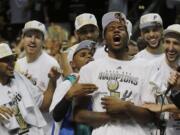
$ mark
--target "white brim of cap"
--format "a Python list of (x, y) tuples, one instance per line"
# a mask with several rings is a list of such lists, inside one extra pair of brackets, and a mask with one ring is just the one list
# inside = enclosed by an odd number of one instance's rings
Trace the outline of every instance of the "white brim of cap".
[(161, 24), (159, 23), (153, 22), (149, 22), (151, 23), (142, 24), (140, 25), (140, 29), (143, 29), (148, 27), (160, 25), (161, 27)]
[(76, 31), (80, 29), (85, 26), (89, 25), (93, 25), (94, 26), (98, 29), (98, 26), (94, 24), (88, 23), (90, 24), (85, 24), (77, 28), (76, 27)]
[(18, 55), (15, 53), (14, 53), (1, 57), (0, 58), (0, 59), (5, 58), (11, 56)]
[(165, 35), (169, 33), (174, 33), (178, 35), (180, 35), (180, 33), (176, 31), (172, 30), (164, 30), (163, 34)]
[(31, 30), (36, 30), (40, 32), (44, 35), (45, 38), (46, 34), (47, 33), (43, 33), (45, 32), (39, 29), (34, 28), (30, 28), (28, 29), (23, 29), (23, 33), (24, 33)]

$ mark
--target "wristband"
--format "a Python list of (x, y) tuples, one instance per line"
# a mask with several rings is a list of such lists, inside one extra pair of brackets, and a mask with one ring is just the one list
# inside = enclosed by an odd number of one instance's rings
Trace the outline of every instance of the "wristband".
[(71, 74), (66, 77), (65, 76), (65, 80), (68, 80), (72, 83), (70, 84), (74, 84), (75, 83), (77, 79), (77, 75), (73, 73)]

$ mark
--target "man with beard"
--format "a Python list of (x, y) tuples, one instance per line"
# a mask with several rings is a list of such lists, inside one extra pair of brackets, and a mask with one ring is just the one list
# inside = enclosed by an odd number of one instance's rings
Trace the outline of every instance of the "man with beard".
[[(84, 40), (91, 40), (97, 42), (99, 37), (99, 30), (96, 18), (93, 14), (87, 13), (83, 13), (81, 14), (77, 16), (76, 15), (74, 26), (75, 24), (75, 29), (74, 34), (77, 41), (77, 44), (76, 44), (69, 48), (67, 52), (68, 52), (68, 55), (72, 53), (79, 44), (79, 42), (83, 41)], [(72, 67), (68, 67), (67, 73), (69, 73), (69, 74), (73, 72), (74, 71), (70, 68)], [(69, 64), (68, 61), (67, 63)]]
[[(176, 77), (180, 75), (179, 74), (176, 70), (180, 63), (179, 64), (180, 54), (180, 25), (178, 24), (173, 24), (168, 27), (168, 28), (164, 30), (164, 36), (163, 43), (165, 50), (165, 54), (158, 58), (150, 62), (147, 68), (151, 68), (152, 72), (149, 74), (152, 74), (152, 77), (150, 77), (149, 82), (145, 95), (142, 97), (146, 98), (144, 100), (148, 103), (144, 105), (144, 107), (149, 109), (154, 112), (161, 113), (163, 114), (160, 116), (164, 116), (163, 120), (167, 121), (166, 126), (166, 130), (164, 129), (166, 133), (166, 135), (179, 135), (180, 133), (180, 126), (179, 122), (180, 118), (180, 114), (179, 111), (169, 98), (169, 93), (166, 92), (169, 86), (168, 79), (172, 85), (175, 79), (176, 81)], [(177, 91), (176, 87), (171, 87), (171, 96)], [(162, 112), (166, 112), (167, 113), (162, 113)]]
[(75, 20), (75, 29), (74, 34), (78, 43), (74, 45), (70, 48), (69, 49), (70, 54), (72, 49), (73, 52), (73, 49), (77, 47), (79, 42), (80, 42), (84, 40), (91, 40), (96, 42), (98, 40), (99, 34), (99, 30), (96, 18), (93, 14), (88, 13), (85, 13), (78, 15)]
[(163, 53), (163, 49), (161, 45), (161, 41), (163, 29), (163, 25), (162, 18), (158, 15), (160, 14), (154, 13), (148, 13), (150, 14), (146, 14), (142, 16), (141, 15), (140, 22), (140, 26), (141, 36), (147, 43), (147, 47), (138, 53), (135, 57), (136, 58), (143, 58), (149, 60), (151, 60), (158, 57)]
[(31, 135), (44, 135), (43, 128), (46, 124), (46, 123), (39, 109), (40, 106), (43, 99), (43, 96), (38, 92), (38, 88), (33, 85), (32, 84), (27, 78), (20, 74), (14, 71), (14, 67), (16, 59), (16, 55), (12, 53), (12, 52), (8, 44), (4, 43), (0, 43), (0, 88), (1, 92), (0, 97), (0, 134), (3, 135), (22, 135), (26, 134)]
[[(99, 88), (95, 92), (87, 96), (81, 98), (77, 98), (77, 104), (74, 115), (74, 120), (79, 123), (84, 123), (89, 125), (93, 127), (92, 135), (132, 135), (150, 135), (150, 133), (147, 129), (148, 124), (152, 122), (153, 116), (149, 111), (139, 106), (142, 104), (141, 95), (143, 88), (143, 80), (145, 76), (143, 68), (141, 64), (139, 64), (143, 62), (139, 59), (133, 61), (132, 58), (128, 53), (128, 36), (126, 18), (124, 14), (120, 12), (108, 12), (102, 17), (103, 34), (105, 42), (105, 48), (108, 54), (108, 57), (96, 60), (89, 63), (81, 68), (80, 73), (80, 83), (91, 83), (95, 84)], [(92, 100), (92, 111), (88, 111), (88, 103)]]

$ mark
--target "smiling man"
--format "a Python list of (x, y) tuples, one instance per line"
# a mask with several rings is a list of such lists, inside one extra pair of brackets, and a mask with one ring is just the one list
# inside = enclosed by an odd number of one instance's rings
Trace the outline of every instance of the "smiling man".
[(44, 98), (43, 99), (43, 103), (47, 104), (43, 107), (41, 107), (41, 111), (43, 111), (43, 115), (46, 120), (48, 124), (44, 128), (44, 130), (47, 135), (51, 134), (51, 125), (53, 121), (52, 116), (48, 113), (49, 107), (51, 103), (55, 88), (49, 90), (49, 86), (52, 86), (51, 80), (49, 79), (48, 75), (52, 67), (56, 67), (59, 68), (59, 64), (58, 63), (53, 57), (49, 55), (44, 51), (43, 50), (43, 46), (45, 41), (46, 33), (46, 29), (44, 24), (38, 21), (34, 20), (30, 21), (28, 21), (25, 25), (22, 31), (23, 32), (22, 37), (22, 43), (24, 47), (25, 53), (25, 57), (22, 58), (17, 60), (16, 67), (16, 71), (21, 72), (19, 73), (27, 74), (30, 76), (31, 80), (35, 86), (36, 85), (39, 89), (38, 88), (39, 92), (41, 92)]
[(141, 36), (147, 43), (147, 47), (143, 50), (139, 52), (136, 56), (136, 58), (143, 58), (149, 60), (151, 60), (158, 57), (163, 53), (163, 49), (161, 43), (163, 28), (163, 23), (162, 19), (159, 14), (155, 13), (148, 13), (150, 14), (146, 14), (142, 16), (141, 15), (140, 22), (140, 26)]
[[(144, 96), (145, 99), (148, 104), (146, 104), (143, 106), (154, 112), (166, 112), (167, 115), (162, 115), (166, 122), (165, 134), (168, 135), (179, 135), (180, 133), (180, 125), (179, 123), (180, 119), (180, 115), (179, 111), (173, 103), (172, 105), (172, 101), (169, 100), (169, 93), (166, 92), (168, 88), (168, 80), (172, 80), (175, 78), (171, 76), (174, 74), (176, 77), (179, 73), (176, 70), (179, 65), (180, 65), (179, 61), (180, 57), (180, 25), (178, 24), (174, 24), (169, 26), (165, 29), (163, 33), (164, 35), (163, 43), (165, 50), (165, 54), (160, 57), (150, 62), (148, 66), (152, 68), (151, 72), (152, 76), (150, 77), (149, 84), (147, 87), (146, 92)], [(174, 96), (179, 88), (172, 89), (175, 87), (171, 87), (171, 96)], [(154, 69), (155, 66), (155, 71)]]

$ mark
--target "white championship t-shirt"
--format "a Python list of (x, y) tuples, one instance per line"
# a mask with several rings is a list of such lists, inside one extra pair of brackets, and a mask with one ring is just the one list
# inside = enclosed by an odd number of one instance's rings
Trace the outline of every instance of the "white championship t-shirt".
[(163, 55), (161, 54), (153, 54), (149, 52), (145, 49), (141, 50), (143, 51), (138, 52), (135, 56), (135, 58), (142, 58), (148, 60), (154, 60), (152, 59), (157, 58)]
[[(82, 83), (92, 83), (96, 85), (97, 85), (98, 89), (97, 91), (93, 93), (92, 98), (93, 96), (93, 111), (98, 112), (102, 112), (106, 111), (102, 108), (101, 101), (101, 97), (106, 96), (116, 96), (126, 101), (130, 101), (134, 103), (136, 105), (140, 105), (142, 104), (141, 95), (141, 91), (143, 88), (143, 80), (145, 75), (144, 72), (142, 64), (144, 62), (140, 59), (128, 61), (124, 61), (118, 60), (108, 57), (108, 58), (96, 60), (88, 64), (81, 68), (80, 73), (80, 80), (78, 80)], [(129, 121), (125, 123), (120, 121), (114, 122), (116, 123), (108, 122), (107, 124), (100, 126), (100, 127), (93, 130), (92, 135), (120, 135), (118, 134), (125, 135), (149, 135), (149, 131), (143, 126), (144, 127), (140, 126), (130, 115)]]
[[(60, 67), (58, 63), (53, 57), (49, 55), (45, 52), (43, 51), (42, 53), (37, 60), (32, 63), (28, 63), (26, 57), (19, 59), (16, 64), (16, 71), (20, 72), (21, 73), (28, 73), (32, 78), (32, 83), (36, 85), (42, 93), (47, 89), (48, 83), (49, 81), (48, 74), (51, 68), (54, 67), (54, 66), (59, 68)], [(43, 115), (45, 119), (48, 124), (49, 125), (45, 126), (44, 130), (46, 134), (47, 135), (51, 134), (51, 131), (53, 120), (52, 116), (47, 112), (48, 113), (43, 113)]]
[[(152, 75), (149, 80), (149, 85), (147, 86), (147, 90), (143, 97), (145, 102), (156, 103), (157, 99), (154, 97), (157, 97), (157, 95), (162, 94), (167, 90), (167, 83), (168, 79), (170, 76), (170, 72), (174, 71), (172, 70), (174, 69), (170, 68), (166, 62), (166, 60), (165, 55), (162, 55), (162, 56), (154, 60), (149, 63), (149, 68), (150, 66), (152, 70), (151, 75)], [(165, 119), (167, 120), (166, 135), (179, 135), (180, 133), (180, 122), (179, 120), (175, 120), (173, 116), (173, 113), (169, 112), (171, 113), (165, 113)], [(167, 103), (167, 99), (165, 99), (165, 103)]]
[[(11, 81), (10, 85), (1, 85), (0, 83), (0, 89), (1, 93), (0, 96), (0, 106), (5, 106), (10, 108), (14, 110), (14, 115), (8, 119), (1, 121), (0, 128), (0, 133), (3, 135), (10, 135), (13, 133), (9, 132), (20, 127), (29, 130), (28, 135), (44, 135), (43, 128), (46, 124), (38, 106), (39, 104), (42, 100), (42, 95), (37, 91), (37, 87), (35, 87), (24, 77), (16, 73), (15, 72), (15, 76)], [(13, 134), (14, 134), (18, 134), (14, 132)]]

